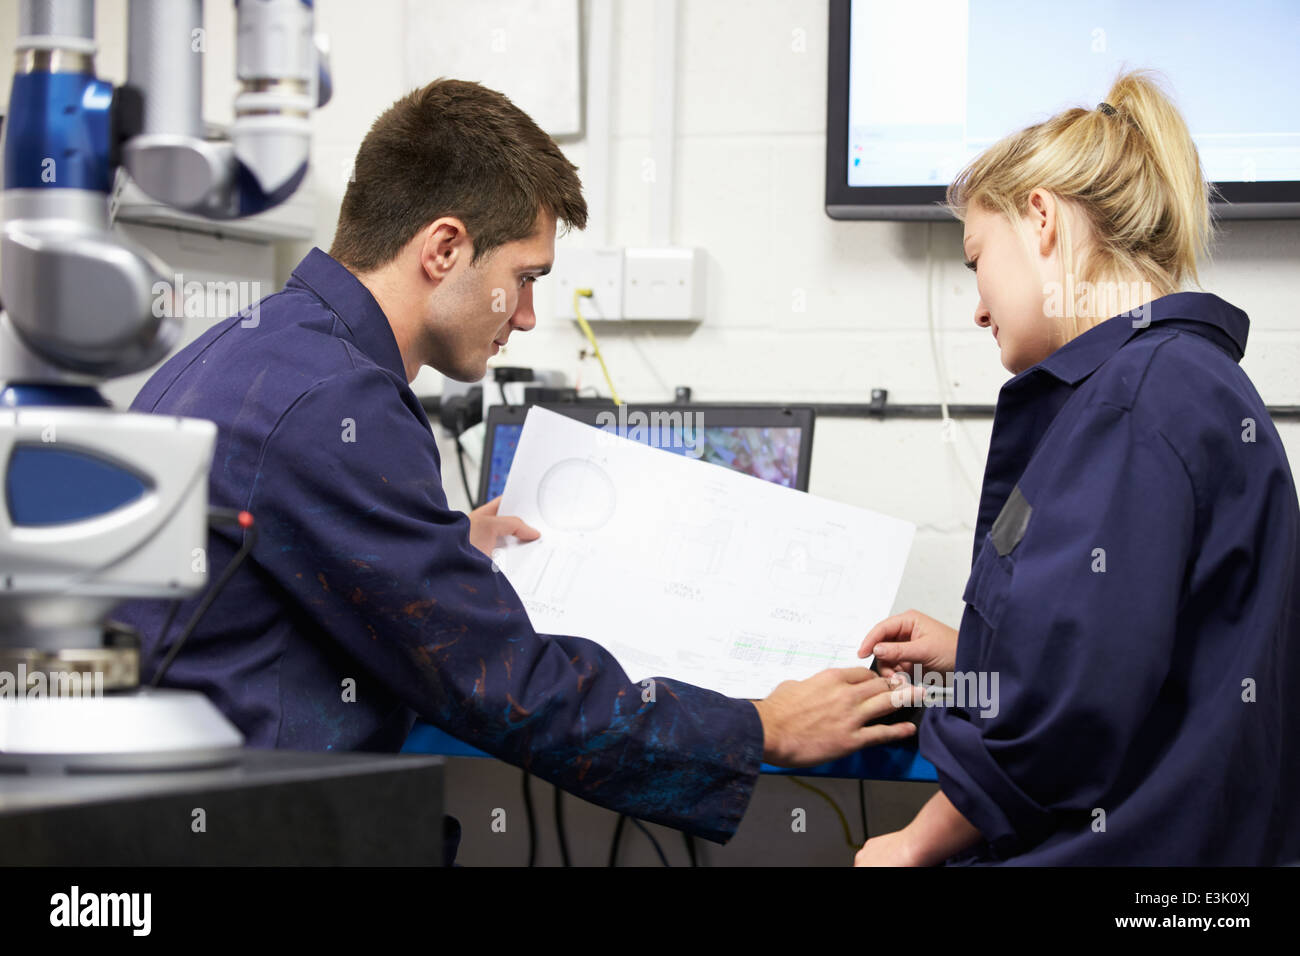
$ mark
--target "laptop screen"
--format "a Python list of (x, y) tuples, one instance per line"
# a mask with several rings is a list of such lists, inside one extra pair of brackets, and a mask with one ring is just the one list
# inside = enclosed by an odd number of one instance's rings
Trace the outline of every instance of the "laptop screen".
[[(580, 404), (547, 404), (542, 407), (668, 452), (696, 458), (797, 490), (807, 490), (813, 422), (812, 409), (777, 406), (719, 406), (701, 405), (622, 406), (622, 411), (615, 413), (612, 406)], [(522, 431), (526, 408), (495, 406), (489, 411), (480, 484), (480, 502), (490, 501), (503, 492)]]

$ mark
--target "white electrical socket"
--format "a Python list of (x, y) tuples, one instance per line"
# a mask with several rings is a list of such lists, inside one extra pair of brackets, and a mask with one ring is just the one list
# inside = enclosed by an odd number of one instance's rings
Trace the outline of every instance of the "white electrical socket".
[(668, 320), (703, 320), (705, 308), (704, 252), (701, 248), (666, 248), (628, 248), (624, 257), (622, 311), (625, 319)]
[(555, 298), (553, 305), (557, 315), (567, 315), (573, 319), (573, 297), (576, 289), (587, 288), (592, 290), (592, 297), (579, 299), (579, 304), (584, 319), (615, 320), (623, 318), (624, 271), (624, 256), (622, 248), (601, 248), (597, 249), (564, 249), (557, 252), (551, 276), (554, 280)]

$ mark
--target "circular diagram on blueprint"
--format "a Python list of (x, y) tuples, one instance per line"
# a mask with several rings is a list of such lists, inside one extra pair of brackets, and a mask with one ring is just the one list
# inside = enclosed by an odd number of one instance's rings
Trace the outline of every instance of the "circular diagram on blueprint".
[(577, 532), (593, 531), (605, 525), (613, 515), (616, 501), (615, 487), (611, 479), (601, 467), (587, 460), (572, 458), (559, 461), (547, 471), (538, 485), (537, 500), (539, 511), (544, 521), (557, 530)]

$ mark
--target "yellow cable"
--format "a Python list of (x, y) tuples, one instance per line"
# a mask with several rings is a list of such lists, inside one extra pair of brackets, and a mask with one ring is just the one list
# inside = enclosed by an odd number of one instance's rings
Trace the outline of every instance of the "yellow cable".
[(835, 800), (823, 790), (808, 783), (794, 776), (785, 777), (793, 783), (818, 795), (829, 803), (837, 816), (842, 826), (846, 843), (852, 850), (856, 851), (860, 849), (859, 845), (854, 843), (849, 825), (845, 816)]
[(576, 320), (592, 348), (594, 355), (598, 360), (615, 405), (623, 404), (619, 397), (593, 332), (590, 326), (580, 313), (579, 302), (580, 298), (593, 296), (592, 290), (588, 288), (575, 289), (573, 304)]

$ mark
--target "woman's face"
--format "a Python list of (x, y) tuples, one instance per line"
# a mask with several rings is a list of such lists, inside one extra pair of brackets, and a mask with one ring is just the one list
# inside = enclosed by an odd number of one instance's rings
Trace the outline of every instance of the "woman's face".
[(980, 327), (991, 328), (1000, 350), (1003, 367), (1016, 375), (1044, 359), (1064, 343), (1060, 321), (1047, 313), (1049, 283), (1059, 282), (1060, 270), (1056, 239), (1057, 214), (1061, 207), (1050, 194), (1037, 189), (1030, 197), (1028, 213), (1014, 226), (1002, 215), (973, 205), (967, 210), (963, 243), (968, 267), (976, 271), (979, 300), (974, 319)]

